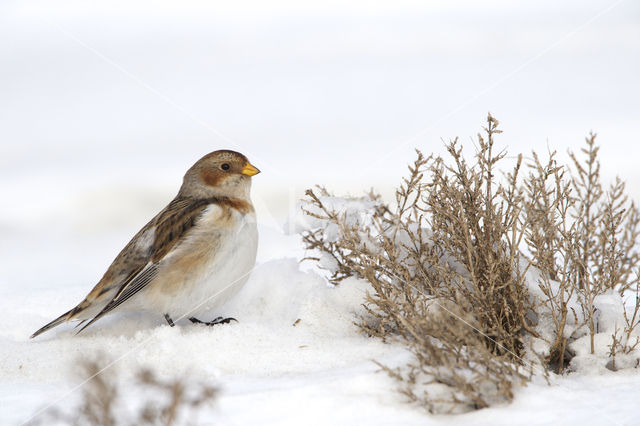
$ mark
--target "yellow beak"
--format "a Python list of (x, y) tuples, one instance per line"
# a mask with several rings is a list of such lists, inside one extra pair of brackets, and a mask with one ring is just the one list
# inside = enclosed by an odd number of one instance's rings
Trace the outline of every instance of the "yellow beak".
[(243, 168), (241, 171), (242, 174), (249, 176), (253, 176), (259, 173), (261, 171), (249, 163), (247, 163)]

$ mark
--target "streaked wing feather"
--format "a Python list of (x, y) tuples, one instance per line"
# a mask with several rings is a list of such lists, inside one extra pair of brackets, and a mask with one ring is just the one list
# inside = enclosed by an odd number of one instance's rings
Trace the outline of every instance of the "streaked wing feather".
[(198, 199), (177, 197), (148, 224), (155, 227), (154, 239), (148, 252), (148, 256), (145, 256), (145, 264), (141, 264), (141, 258), (138, 259), (138, 263), (123, 282), (113, 298), (109, 301), (101, 311), (78, 331), (79, 333), (103, 316), (119, 306), (146, 287), (157, 275), (160, 262), (187, 234), (195, 225), (202, 213), (210, 204), (215, 203), (218, 199)]
[(154, 264), (150, 264), (142, 271), (118, 294), (102, 309), (104, 313), (114, 309), (144, 288), (154, 279), (157, 274), (158, 269), (158, 265)]
[(157, 262), (164, 258), (187, 233), (196, 224), (197, 220), (202, 213), (213, 200), (209, 199), (194, 199), (176, 198), (157, 216), (155, 238), (152, 247), (152, 261)]
[(117, 307), (137, 293), (149, 284), (157, 274), (158, 266), (157, 264), (150, 264), (128, 282), (124, 284), (116, 296), (96, 315), (85, 325), (77, 332), (79, 333), (96, 321)]

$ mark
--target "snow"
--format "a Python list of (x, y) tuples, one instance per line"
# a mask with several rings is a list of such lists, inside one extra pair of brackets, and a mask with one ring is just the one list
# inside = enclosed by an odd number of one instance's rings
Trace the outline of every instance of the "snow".
[[(362, 312), (361, 307), (367, 284), (353, 279), (341, 287), (329, 286), (321, 276), (312, 271), (303, 271), (296, 257), (285, 257), (266, 260), (263, 248), (260, 261), (242, 292), (218, 314), (235, 316), (239, 322), (213, 328), (195, 326), (184, 320), (172, 329), (162, 319), (142, 314), (127, 314), (111, 316), (76, 336), (72, 327), (62, 326), (36, 340), (28, 340), (30, 332), (80, 299), (88, 289), (86, 285), (55, 286), (29, 291), (28, 287), (9, 289), (9, 283), (4, 282), (2, 307), (8, 318), (1, 335), (0, 356), (1, 394), (0, 417), (13, 424), (26, 420), (31, 412), (67, 393), (79, 380), (71, 373), (78, 359), (105, 353), (117, 362), (112, 369), (129, 378), (143, 367), (149, 367), (161, 374), (172, 376), (193, 376), (206, 379), (222, 387), (223, 393), (216, 410), (211, 414), (219, 424), (225, 417), (236, 418), (239, 405), (262, 401), (254, 411), (239, 410), (244, 416), (243, 424), (256, 423), (257, 418), (272, 419), (272, 424), (281, 424), (286, 417), (285, 407), (308, 407), (311, 412), (318, 411), (316, 418), (340, 418), (340, 413), (333, 408), (323, 415), (319, 414), (349, 395), (365, 405), (383, 398), (396, 403), (384, 403), (379, 410), (392, 413), (399, 411), (408, 418), (420, 419), (422, 415), (398, 403), (399, 396), (387, 390), (395, 385), (383, 374), (378, 374), (373, 359), (402, 361), (407, 355), (402, 347), (385, 344), (362, 334), (354, 323)], [(280, 234), (279, 245), (292, 244), (294, 254), (300, 244), (297, 238)], [(288, 401), (275, 410), (269, 401), (282, 398)], [(63, 406), (74, 402), (75, 392), (59, 402)], [(275, 238), (272, 230), (266, 229), (267, 243)], [(66, 267), (66, 261), (60, 256), (60, 267)], [(16, 394), (23, 395), (16, 406)], [(51, 251), (48, 256), (55, 257), (57, 252)], [(27, 403), (24, 394), (31, 395)], [(396, 415), (386, 414), (390, 420)]]
[[(604, 368), (602, 359), (584, 356), (592, 364), (579, 366), (580, 373), (551, 378), (551, 386), (540, 377), (517, 391), (514, 403), (456, 416), (431, 415), (404, 400), (397, 390), (397, 383), (378, 368), (374, 360), (391, 367), (403, 365), (411, 356), (399, 342), (386, 343), (363, 334), (355, 324), (364, 313), (362, 306), (368, 283), (350, 277), (337, 287), (329, 285), (316, 265), (298, 261), (304, 254), (299, 236), (261, 223), (261, 243), (256, 267), (244, 289), (217, 314), (234, 316), (239, 322), (212, 328), (193, 325), (183, 319), (172, 329), (161, 318), (135, 313), (108, 316), (77, 336), (71, 326), (62, 326), (31, 341), (28, 337), (36, 328), (73, 305), (88, 291), (104, 260), (96, 259), (125, 235), (98, 232), (86, 235), (40, 229), (41, 233), (11, 235), (1, 247), (6, 274), (2, 275), (0, 304), (5, 320), (0, 336), (0, 416), (3, 424), (20, 424), (49, 404), (71, 411), (78, 401), (82, 380), (77, 373), (77, 361), (103, 353), (116, 362), (102, 374), (117, 374), (126, 394), (137, 371), (146, 366), (165, 377), (183, 377), (217, 385), (221, 391), (216, 403), (200, 412), (200, 422), (227, 425), (369, 424), (373, 425), (410, 424), (456, 425), (483, 424), (547, 424), (561, 421), (566, 424), (635, 424), (639, 418), (633, 406), (640, 395), (640, 375), (635, 368), (615, 373)], [(603, 298), (597, 304), (604, 318), (621, 310), (614, 298)], [(10, 264), (10, 260), (26, 259), (37, 243), (42, 246), (29, 257), (34, 273), (25, 273), (25, 263)], [(615, 325), (608, 319), (607, 332)]]

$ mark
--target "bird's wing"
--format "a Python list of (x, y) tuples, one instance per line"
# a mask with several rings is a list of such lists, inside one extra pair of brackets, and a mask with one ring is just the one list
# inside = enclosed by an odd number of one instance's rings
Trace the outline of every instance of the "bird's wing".
[[(174, 200), (138, 233), (116, 258), (105, 275), (115, 275), (126, 276), (123, 280), (119, 281), (119, 287), (109, 302), (85, 325), (80, 329), (78, 333), (120, 305), (147, 286), (156, 277), (161, 260), (184, 239), (195, 225), (202, 212), (214, 201), (206, 199), (178, 198)], [(116, 285), (104, 286), (97, 292), (103, 294), (115, 288)], [(153, 238), (148, 237), (144, 232), (152, 232)], [(98, 288), (100, 282), (92, 292)]]
[(103, 309), (82, 327), (77, 333), (79, 333), (99, 319), (116, 308), (146, 286), (155, 278), (159, 265), (150, 263), (139, 272), (136, 274), (134, 278), (126, 282), (122, 285), (120, 290), (113, 299), (106, 304)]
[(189, 231), (195, 226), (198, 219), (206, 208), (210, 205), (218, 203), (218, 199), (200, 199), (184, 198), (178, 197), (171, 202), (156, 218), (155, 231), (155, 237), (152, 244), (152, 253), (151, 260), (156, 263), (163, 259), (173, 248), (185, 238)]
[(156, 217), (140, 230), (116, 257), (101, 279), (81, 302), (72, 309), (45, 325), (33, 334), (32, 338), (62, 323), (75, 319), (79, 319), (85, 322), (96, 314), (100, 315), (103, 308), (111, 302), (114, 298), (118, 294), (139, 275), (148, 264), (152, 254), (152, 246), (154, 238)]

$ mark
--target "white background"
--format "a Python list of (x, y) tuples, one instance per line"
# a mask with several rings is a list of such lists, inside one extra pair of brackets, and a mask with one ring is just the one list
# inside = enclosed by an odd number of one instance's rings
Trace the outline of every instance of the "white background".
[[(0, 227), (11, 227), (30, 219), (47, 220), (52, 210), (65, 211), (65, 217), (99, 226), (109, 217), (128, 216), (132, 205), (141, 205), (148, 217), (174, 195), (184, 171), (199, 157), (218, 148), (232, 148), (244, 153), (264, 172), (256, 179), (254, 195), (263, 219), (281, 217), (305, 188), (322, 183), (337, 191), (357, 193), (372, 186), (388, 194), (414, 156), (413, 148), (442, 154), (443, 142), (458, 136), (470, 152), (488, 111), (501, 121), (504, 134), (497, 143), (512, 153), (578, 150), (589, 130), (598, 131), (605, 178), (619, 174), (629, 182), (631, 193), (640, 195), (637, 162), (640, 138), (640, 4), (634, 1), (511, 1), (275, 2), (161, 2), (129, 1), (4, 1), (0, 7), (0, 187), (5, 199), (18, 200), (1, 209)], [(89, 210), (71, 217), (65, 202)]]

